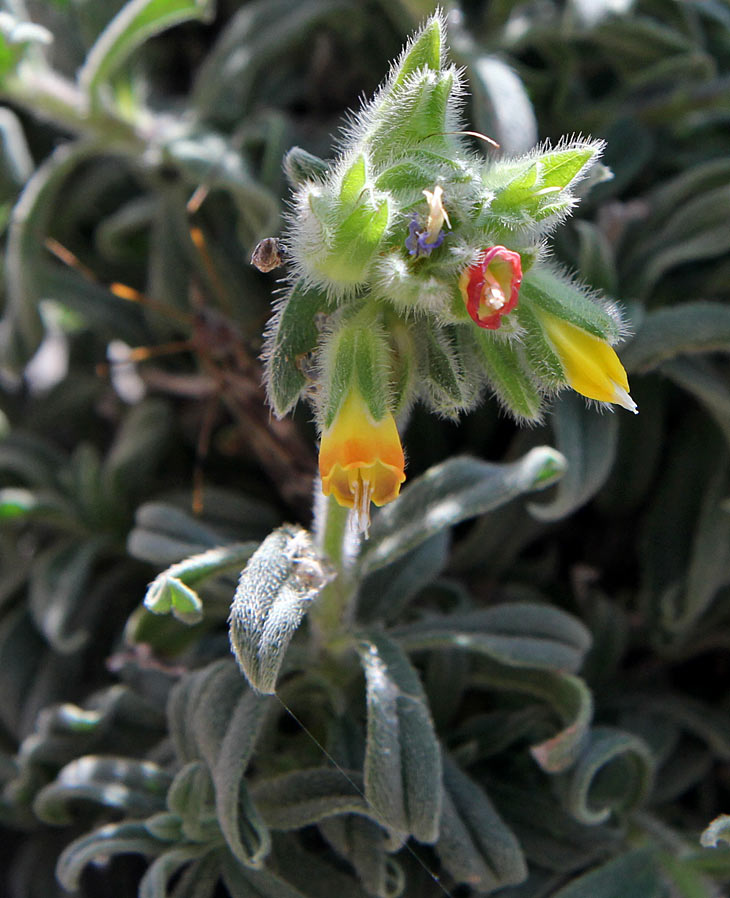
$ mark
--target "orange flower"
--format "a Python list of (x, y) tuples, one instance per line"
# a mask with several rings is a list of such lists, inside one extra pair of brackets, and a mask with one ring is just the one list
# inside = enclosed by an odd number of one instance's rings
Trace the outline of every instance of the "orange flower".
[(380, 507), (395, 499), (405, 478), (404, 469), (404, 455), (394, 418), (389, 412), (380, 421), (375, 421), (365, 401), (357, 389), (353, 388), (346, 397), (332, 423), (323, 433), (320, 446), (319, 465), (323, 493), (327, 496), (332, 495), (341, 506), (355, 509), (361, 530), (368, 530), (370, 501)]
[(502, 317), (517, 306), (522, 278), (521, 259), (520, 254), (501, 246), (493, 246), (486, 249), (480, 260), (466, 269), (460, 277), (459, 285), (468, 313), (477, 325), (483, 328), (495, 330), (500, 327)]

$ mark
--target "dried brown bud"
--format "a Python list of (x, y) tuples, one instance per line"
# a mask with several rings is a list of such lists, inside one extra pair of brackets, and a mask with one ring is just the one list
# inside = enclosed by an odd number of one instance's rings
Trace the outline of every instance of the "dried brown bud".
[(282, 250), (278, 238), (268, 237), (259, 242), (252, 253), (251, 264), (262, 272), (268, 272), (283, 265)]

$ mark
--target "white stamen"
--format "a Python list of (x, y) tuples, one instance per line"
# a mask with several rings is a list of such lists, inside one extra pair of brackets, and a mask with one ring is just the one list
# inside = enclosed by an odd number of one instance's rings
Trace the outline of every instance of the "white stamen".
[(368, 480), (363, 480), (358, 472), (358, 479), (353, 489), (353, 503), (352, 522), (354, 529), (366, 539), (368, 539), (370, 523), (370, 508), (372, 492), (372, 487)]
[(638, 406), (626, 391), (614, 381), (613, 383), (614, 389), (614, 397), (613, 402), (621, 406), (635, 414), (638, 414)]
[(484, 304), (489, 308), (495, 311), (498, 311), (505, 305), (506, 299), (501, 287), (497, 283), (485, 288), (483, 295)]

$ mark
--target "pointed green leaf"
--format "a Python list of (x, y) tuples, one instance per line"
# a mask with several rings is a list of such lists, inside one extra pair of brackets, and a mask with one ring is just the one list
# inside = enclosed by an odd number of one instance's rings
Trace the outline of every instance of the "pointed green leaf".
[(422, 68), (429, 68), (439, 72), (441, 65), (443, 20), (439, 15), (431, 18), (424, 26), (421, 31), (416, 34), (405, 48), (396, 69), (396, 74), (393, 80), (392, 87), (397, 88), (401, 86), (411, 74)]
[(297, 282), (292, 291), (282, 302), (268, 326), (264, 354), (266, 361), (266, 380), (268, 399), (277, 416), (283, 417), (294, 407), (308, 382), (307, 376), (302, 369), (302, 364), (315, 349), (319, 338), (318, 318), (324, 315), (328, 306), (325, 294), (318, 290), (305, 288), (301, 282)]
[(361, 153), (343, 175), (339, 192), (339, 200), (343, 207), (347, 208), (356, 205), (367, 182), (366, 158)]

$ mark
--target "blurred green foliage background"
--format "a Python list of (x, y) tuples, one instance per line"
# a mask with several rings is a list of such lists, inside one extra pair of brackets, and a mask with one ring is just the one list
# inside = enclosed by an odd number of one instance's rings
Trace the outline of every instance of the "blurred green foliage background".
[[(434, 9), (426, 0), (4, 0), (0, 14), (0, 227), (4, 244), (0, 325), (0, 892), (10, 898), (53, 896), (499, 895), (502, 898), (712, 898), (730, 882), (730, 848), (700, 846), (700, 833), (730, 806), (730, 6), (725, 0), (467, 0), (445, 4), (453, 60), (465, 67), (472, 87), (467, 119), (509, 153), (524, 153), (539, 140), (586, 133), (607, 140), (604, 175), (585, 187), (578, 214), (560, 233), (553, 254), (589, 284), (622, 302), (633, 333), (620, 350), (641, 415), (599, 414), (574, 395), (561, 397), (544, 427), (519, 431), (490, 400), (457, 427), (416, 410), (405, 433), (409, 480), (454, 454), (510, 463), (536, 445), (553, 444), (567, 457), (568, 472), (552, 490), (527, 503), (518, 497), (482, 515), (463, 498), (462, 523), (363, 579), (360, 617), (418, 643), (419, 613), (478, 614), (511, 603), (535, 603), (565, 617), (484, 625), (520, 629), (521, 638), (548, 639), (555, 653), (540, 671), (525, 653), (506, 667), (488, 646), (477, 657), (446, 638), (433, 651), (413, 650), (443, 754), (450, 811), (435, 847), (411, 841), (411, 852), (385, 840), (308, 734), (281, 710), (255, 702), (230, 658), (226, 625), (235, 580), (232, 573), (206, 580), (202, 619), (192, 624), (150, 614), (141, 604), (147, 583), (171, 563), (218, 544), (256, 544), (283, 520), (309, 526), (316, 438), (305, 408), (293, 420), (275, 422), (264, 405), (258, 356), (276, 276), (257, 273), (247, 262), (258, 239), (278, 233), (288, 206), (282, 156), (294, 144), (327, 159), (343, 117), (372, 93), (408, 35)], [(338, 690), (340, 670), (298, 671), (279, 688), (298, 717), (344, 768), (362, 768), (363, 680)], [(723, 819), (704, 835), (706, 846), (724, 839)], [(123, 298), (122, 282), (149, 298)]]

